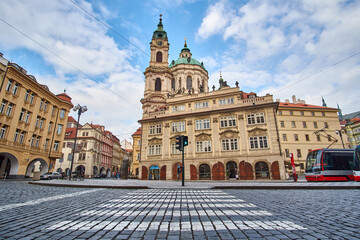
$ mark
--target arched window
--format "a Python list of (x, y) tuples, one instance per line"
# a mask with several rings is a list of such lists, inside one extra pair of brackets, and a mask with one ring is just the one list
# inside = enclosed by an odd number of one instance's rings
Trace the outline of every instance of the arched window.
[(255, 169), (256, 179), (269, 179), (270, 177), (269, 168), (267, 163), (263, 162), (257, 162), (255, 165)]
[(202, 179), (211, 179), (210, 166), (207, 164), (201, 164), (199, 167), (199, 177), (200, 181)]
[(172, 79), (171, 86), (172, 90), (175, 91), (175, 79)]
[(156, 62), (162, 62), (162, 51), (161, 53), (160, 51), (156, 53)]
[(155, 91), (161, 91), (161, 82), (160, 78), (156, 78), (155, 85)]
[(190, 76), (188, 76), (187, 79), (186, 84), (186, 88), (187, 90), (191, 90), (192, 88), (192, 80)]

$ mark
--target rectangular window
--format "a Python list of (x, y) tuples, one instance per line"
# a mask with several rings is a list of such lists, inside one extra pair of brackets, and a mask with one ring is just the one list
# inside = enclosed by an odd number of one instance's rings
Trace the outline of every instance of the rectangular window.
[(227, 127), (231, 127), (236, 126), (236, 116), (230, 116), (226, 117), (220, 118), (220, 127), (222, 128)]
[(279, 110), (278, 113), (278, 115), (282, 115), (282, 110)]
[(30, 98), (30, 104), (33, 104), (34, 100), (35, 97), (33, 93), (31, 93)]
[(52, 111), (52, 116), (56, 115), (55, 114), (56, 107), (54, 105)]
[(44, 100), (42, 99), (41, 98), (40, 104), (40, 108), (38, 109), (42, 110), (44, 104)]
[(296, 124), (295, 121), (290, 122), (292, 123), (292, 128), (296, 128)]
[(5, 100), (3, 100), (0, 106), (0, 113), (4, 113), (4, 112), (6, 108), (7, 101)]
[(176, 148), (176, 144), (174, 143), (172, 143), (171, 146), (171, 154), (181, 154), (181, 151), (180, 150)]
[(25, 114), (26, 110), (25, 109), (21, 109), (20, 116), (19, 117), (19, 121), (23, 121)]
[(312, 123), (314, 124), (314, 128), (318, 128), (317, 122)]
[(256, 113), (254, 114), (248, 114), (247, 117), (247, 121), (248, 125), (257, 124), (261, 124), (265, 123), (264, 113)]
[(30, 142), (30, 146), (32, 146), (33, 148), (35, 140), (36, 136), (34, 134), (31, 138)]
[(12, 90), (12, 94), (17, 95), (18, 91), (19, 85), (18, 83), (15, 83)]
[(284, 121), (280, 121), (280, 125), (281, 127), (285, 127)]
[(10, 92), (11, 90), (12, 85), (13, 81), (11, 80), (9, 80), (6, 88), (6, 91)]
[(299, 157), (300, 159), (301, 155), (301, 149), (297, 149), (297, 157)]
[(317, 141), (321, 141), (320, 135), (316, 135), (317, 139)]
[(288, 112), (291, 114), (289, 115), (293, 115), (293, 111)]
[(290, 157), (290, 154), (289, 149), (285, 149), (285, 155), (286, 157)]
[(59, 143), (61, 143), (59, 141), (55, 141), (54, 144), (53, 150), (56, 151), (58, 151), (59, 147)]
[(220, 99), (219, 101), (220, 105), (223, 105), (234, 104), (234, 98), (228, 98), (226, 99)]
[(307, 134), (305, 134), (305, 137), (306, 141), (310, 141), (309, 135)]
[(14, 105), (11, 103), (9, 103), (7, 108), (6, 113), (7, 116), (11, 116), (13, 108)]
[(47, 110), (48, 102), (45, 101), (44, 104), (44, 111), (46, 111)]
[(139, 162), (140, 159), (140, 155), (141, 157), (140, 153), (137, 153), (137, 159)]
[(315, 112), (311, 112), (311, 115), (314, 116), (315, 116)]
[(196, 142), (196, 152), (211, 152), (211, 141), (198, 141), (200, 142)]
[(48, 146), (49, 140), (50, 139), (46, 139), (44, 145), (44, 149), (46, 150)]
[(324, 128), (329, 128), (328, 123), (326, 122), (324, 122)]
[(40, 139), (42, 137), (38, 136), (35, 141), (35, 147), (39, 147)]
[(5, 125), (3, 125), (0, 130), (0, 139), (4, 139), (6, 134), (7, 126)]
[(195, 108), (206, 108), (210, 105), (209, 104), (208, 102), (197, 102), (199, 103), (195, 103)]
[(17, 142), (19, 138), (21, 130), (17, 129), (15, 133), (14, 140), (14, 142)]
[(177, 123), (172, 123), (172, 132), (184, 132), (185, 130), (185, 122), (175, 122)]
[(157, 134), (161, 134), (162, 130), (162, 125), (158, 124), (160, 125), (153, 125), (149, 127), (149, 134), (152, 135)]
[(43, 129), (44, 120), (46, 120), (42, 118), (40, 121), (40, 126), (39, 124), (40, 129)]
[(195, 122), (196, 128), (196, 130), (206, 129), (210, 129), (210, 119), (204, 119), (200, 120), (196, 120)]
[(23, 132), (21, 132), (20, 136), (19, 143), (22, 143), (20, 144), (24, 143), (24, 141), (26, 133), (24, 130)]
[(305, 121), (303, 121), (303, 128), (307, 128), (307, 125)]
[(60, 112), (60, 119), (64, 119), (65, 117), (65, 109), (61, 109)]
[(181, 105), (177, 106), (173, 106), (172, 109), (173, 112), (180, 111), (184, 111), (185, 109), (185, 105)]
[(231, 151), (238, 150), (238, 139), (222, 139), (222, 151)]
[(161, 145), (151, 145), (149, 146), (148, 155), (161, 155)]
[(141, 146), (141, 140), (138, 140), (138, 141), (137, 145), (140, 146)]
[(301, 113), (301, 116), (304, 116), (304, 111), (299, 112)]
[(283, 134), (283, 141), (287, 141), (287, 135), (285, 134)]
[(24, 100), (27, 101), (29, 100), (30, 91), (28, 89), (25, 94), (25, 96)]
[(294, 134), (294, 139), (295, 141), (299, 141), (298, 134)]
[(39, 124), (40, 120), (41, 117), (39, 116), (37, 116), (35, 127), (37, 128)]
[(322, 112), (322, 116), (325, 117), (325, 112)]
[(251, 137), (249, 138), (250, 142), (250, 149), (261, 149), (268, 148), (268, 144), (267, 137), (265, 136), (261, 136), (257, 137)]
[(48, 132), (50, 133), (52, 129), (52, 126), (53, 122), (51, 122), (49, 123)]
[(61, 134), (63, 125), (59, 124), (58, 123), (57, 130), (57, 134), (60, 135)]

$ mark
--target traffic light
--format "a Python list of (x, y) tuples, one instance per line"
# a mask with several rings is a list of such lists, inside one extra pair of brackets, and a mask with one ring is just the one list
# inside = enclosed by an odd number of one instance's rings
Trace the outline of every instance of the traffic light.
[(180, 151), (184, 150), (183, 149), (183, 136), (177, 136), (176, 139), (176, 149), (178, 149)]
[(182, 136), (183, 147), (187, 146), (188, 144), (188, 136)]

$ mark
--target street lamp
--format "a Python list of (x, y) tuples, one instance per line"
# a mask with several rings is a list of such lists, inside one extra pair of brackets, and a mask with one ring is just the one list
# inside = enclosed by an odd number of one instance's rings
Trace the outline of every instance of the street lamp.
[(342, 136), (342, 130), (337, 130), (334, 132), (340, 136), (343, 148), (344, 150), (345, 148)]
[(73, 111), (78, 111), (78, 119), (76, 129), (74, 144), (72, 152), (71, 164), (69, 176), (69, 180), (71, 180), (72, 171), (73, 167), (74, 158), (76, 145), (77, 137), (78, 130), (80, 118), (81, 113), (83, 113), (87, 111), (87, 106), (80, 106), (79, 104), (73, 108)]

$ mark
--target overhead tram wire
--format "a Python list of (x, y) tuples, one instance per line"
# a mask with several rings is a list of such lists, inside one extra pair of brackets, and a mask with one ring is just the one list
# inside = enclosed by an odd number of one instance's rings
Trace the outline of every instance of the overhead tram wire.
[(23, 32), (6, 21), (0, 17), (0, 20), (18, 32), (41, 47), (55, 56), (67, 64), (71, 66), (90, 79), (102, 85), (107, 89), (114, 94), (119, 97), (126, 102), (130, 104), (136, 108), (138, 108), (139, 107), (130, 102), (123, 97), (119, 95), (119, 94), (108, 87), (103, 83), (94, 79), (89, 75), (74, 65), (70, 62), (63, 58), (40, 43), (33, 39), (29, 36)]
[(117, 35), (121, 37), (122, 39), (126, 41), (138, 50), (140, 51), (149, 57), (151, 57), (150, 55), (143, 50), (139, 48), (139, 47), (134, 44), (129, 40), (116, 31), (110, 26), (99, 19), (91, 13), (76, 3), (72, 0), (68, 0), (72, 3), (79, 8), (85, 12), (100, 23), (106, 27)]
[(301, 79), (290, 84), (279, 89), (274, 91), (274, 93), (279, 92), (292, 86), (298, 83), (314, 76), (326, 70), (335, 66), (352, 58), (358, 55), (360, 55), (360, 51), (356, 53), (335, 63), (327, 66), (323, 68), (318, 71), (311, 74)]

